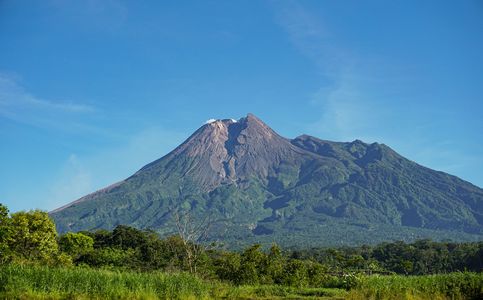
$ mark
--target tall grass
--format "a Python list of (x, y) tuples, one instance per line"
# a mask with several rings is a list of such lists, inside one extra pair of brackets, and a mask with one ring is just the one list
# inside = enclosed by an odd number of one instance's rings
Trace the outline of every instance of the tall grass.
[(346, 291), (338, 289), (316, 288), (297, 288), (285, 286), (269, 285), (245, 286), (235, 286), (215, 281), (207, 282), (195, 276), (185, 273), (140, 273), (128, 271), (116, 271), (76, 267), (70, 268), (24, 265), (7, 265), (0, 267), (0, 299), (154, 299), (330, 299), (342, 299)]
[(364, 299), (447, 300), (462, 300), (483, 299), (483, 273), (455, 273), (443, 275), (415, 276), (368, 276), (358, 277), (356, 286), (348, 292), (343, 289), (336, 289), (324, 287), (302, 288), (275, 285), (235, 286), (214, 281), (205, 281), (195, 276), (185, 273), (140, 273), (129, 271), (115, 271), (77, 267), (66, 268), (39, 266), (6, 265), (0, 267), (0, 299), (213, 299), (350, 299), (355, 300)]
[(447, 299), (456, 300), (463, 300), (483, 299), (483, 273), (452, 273), (448, 274), (417, 276), (403, 276), (399, 275), (383, 276), (371, 276), (363, 277), (356, 288), (351, 290), (347, 298), (352, 300), (365, 299), (375, 299), (382, 300), (386, 299), (431, 300)]
[(262, 285), (252, 286), (245, 285), (241, 286), (234, 286), (222, 293), (217, 295), (224, 299), (322, 299), (343, 300), (347, 293), (344, 289), (328, 288), (301, 288), (276, 285)]
[(209, 284), (194, 276), (184, 273), (171, 274), (163, 273), (141, 273), (122, 271), (113, 271), (78, 268), (55, 268), (43, 266), (25, 266), (12, 265), (0, 267), (0, 298), (40, 298), (57, 299), (71, 298), (75, 299), (92, 298), (125, 299), (202, 299), (211, 298), (208, 293), (213, 289)]

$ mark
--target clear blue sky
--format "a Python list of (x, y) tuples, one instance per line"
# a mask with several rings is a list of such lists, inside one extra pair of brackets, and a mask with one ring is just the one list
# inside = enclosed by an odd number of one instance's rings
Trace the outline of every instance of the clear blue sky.
[(331, 140), (350, 141), (357, 138), (369, 142), (385, 143), (403, 155), (425, 166), (451, 173), (482, 187), (483, 183), (483, 1), (116, 1), (23, 1), (0, 0), (0, 201), (13, 211), (36, 208), (50, 210), (100, 188), (129, 176), (145, 164), (166, 154), (210, 118), (239, 118), (252, 111), (282, 135), (291, 138), (304, 133)]

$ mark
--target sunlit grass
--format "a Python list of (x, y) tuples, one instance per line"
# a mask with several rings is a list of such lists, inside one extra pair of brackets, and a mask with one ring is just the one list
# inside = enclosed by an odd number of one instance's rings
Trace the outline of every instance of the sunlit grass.
[(483, 273), (452, 273), (450, 274), (431, 275), (419, 276), (404, 276), (400, 275), (382, 276), (370, 276), (364, 277), (356, 288), (350, 291), (347, 299), (408, 299), (429, 300), (450, 299), (454, 300), (463, 299), (483, 299)]
[(5, 299), (335, 299), (369, 299), (444, 300), (483, 299), (483, 273), (456, 273), (441, 275), (415, 276), (365, 276), (359, 277), (357, 285), (349, 291), (342, 289), (319, 287), (306, 287), (302, 288), (276, 285), (247, 285), (237, 286), (216, 281), (207, 281), (186, 273), (143, 273), (131, 271), (115, 271), (77, 267), (65, 268), (42, 266), (5, 265), (0, 267), (0, 298)]
[(2, 266), (0, 274), (0, 293), (4, 295), (14, 295), (28, 298), (35, 297), (41, 298), (47, 295), (49, 299), (64, 298), (74, 298), (78, 299), (89, 298), (132, 299), (197, 299), (210, 298), (209, 293), (212, 289), (209, 284), (194, 276), (184, 273), (141, 273), (122, 271), (114, 271), (79, 268), (54, 268), (42, 266)]

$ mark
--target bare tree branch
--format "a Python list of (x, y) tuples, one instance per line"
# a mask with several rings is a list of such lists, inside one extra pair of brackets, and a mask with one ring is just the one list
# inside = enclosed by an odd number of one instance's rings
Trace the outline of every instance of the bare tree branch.
[(191, 211), (186, 210), (182, 211), (179, 209), (172, 209), (172, 214), (178, 234), (182, 240), (186, 256), (186, 260), (191, 273), (197, 273), (197, 265), (200, 255), (206, 251), (208, 247), (204, 244), (208, 241), (210, 231), (213, 223), (210, 215), (205, 216), (201, 221), (196, 221)]

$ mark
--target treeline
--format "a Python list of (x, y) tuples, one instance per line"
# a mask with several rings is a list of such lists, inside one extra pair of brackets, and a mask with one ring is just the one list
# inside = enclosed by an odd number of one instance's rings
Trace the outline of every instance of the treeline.
[(295, 250), (290, 253), (290, 257), (301, 259), (311, 259), (329, 267), (333, 272), (362, 271), (366, 273), (390, 272), (405, 275), (420, 275), (437, 274), (464, 271), (483, 272), (483, 242), (464, 243), (444, 242), (435, 242), (424, 238), (413, 243), (407, 243), (400, 241), (389, 243), (383, 243), (376, 246), (349, 247), (343, 248), (315, 248), (303, 250)]
[(111, 231), (103, 230), (92, 232), (69, 233), (58, 236), (53, 222), (45, 211), (20, 212), (9, 214), (7, 208), (0, 204), (0, 264), (38, 264), (108, 268), (142, 271), (184, 271), (194, 273), (208, 279), (217, 279), (237, 284), (276, 284), (294, 286), (317, 286), (350, 288), (357, 279), (354, 274), (367, 273), (427, 274), (460, 271), (472, 271), (481, 272), (483, 268), (483, 242), (475, 243), (442, 243), (423, 240), (410, 244), (399, 242), (353, 248), (317, 248), (305, 250), (284, 251), (276, 245), (264, 250), (260, 245), (253, 245), (240, 252), (229, 251), (217, 248), (216, 245), (208, 245), (191, 242), (178, 236), (173, 236), (162, 239), (154, 232), (121, 225)]

